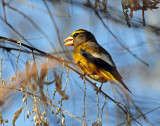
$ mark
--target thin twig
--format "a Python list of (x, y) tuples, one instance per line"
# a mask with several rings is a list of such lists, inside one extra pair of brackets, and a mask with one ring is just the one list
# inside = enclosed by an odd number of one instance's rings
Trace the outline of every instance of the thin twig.
[[(36, 97), (41, 100), (42, 100), (46, 103), (56, 108), (57, 109), (59, 109), (67, 114), (78, 121), (83, 124), (83, 122), (81, 121), (75, 116), (71, 114), (65, 110), (61, 109), (55, 105), (51, 103), (51, 102), (44, 99), (40, 97), (39, 96), (26, 91), (23, 91), (29, 95), (34, 96), (32, 97)], [(22, 90), (14, 87), (13, 87), (2, 87), (2, 88), (15, 90), (18, 91), (22, 92), (20, 91)]]
[(33, 20), (28, 16), (16, 8), (11, 7), (8, 3), (7, 6), (7, 7), (16, 12), (20, 14), (26, 18), (35, 28), (35, 29), (43, 35), (48, 41), (54, 50), (56, 51), (56, 49), (53, 44), (53, 42), (49, 39), (45, 33)]
[(3, 12), (4, 17), (4, 21), (7, 22), (6, 13), (5, 7), (6, 3), (5, 4), (4, 0), (2, 0)]
[(85, 125), (87, 125), (86, 118), (85, 110), (86, 112), (85, 108), (86, 96), (86, 87), (85, 76), (84, 79), (84, 95), (83, 99), (84, 103), (83, 104), (83, 117), (85, 120)]
[(6, 21), (0, 16), (0, 19), (10, 28), (18, 35), (21, 37), (19, 38), (21, 38), (25, 41), (31, 46), (33, 46), (25, 37), (18, 32), (19, 31), (15, 29), (11, 24)]
[[(118, 103), (120, 102), (115, 101), (115, 100), (105, 93), (94, 84), (96, 83), (94, 83), (88, 79), (81, 73), (76, 70), (72, 67), (68, 65), (68, 63), (76, 65), (74, 63), (64, 60), (61, 59), (63, 58), (58, 58), (51, 55), (40, 50), (29, 46), (25, 44), (21, 43), (22, 45), (23, 46), (27, 48), (32, 50), (33, 52), (33, 50), (38, 52), (42, 54), (42, 56), (43, 56), (56, 60), (61, 63), (65, 62), (64, 64), (65, 66), (81, 76), (84, 76), (85, 77), (85, 81), (86, 79), (96, 90), (97, 91), (98, 91), (106, 97), (108, 98), (118, 106), (125, 114), (126, 115), (127, 115), (127, 111)], [(15, 43), (17, 43), (17, 41), (15, 40), (0, 36), (0, 39), (2, 39)], [(137, 123), (141, 125), (136, 119), (133, 119), (135, 118), (131, 116), (131, 118), (137, 122)]]
[(66, 51), (63, 44), (62, 43), (60, 36), (59, 30), (57, 25), (51, 12), (48, 5), (47, 4), (46, 0), (43, 0), (44, 3), (46, 7), (51, 19), (56, 30), (57, 35), (59, 43), (61, 47), (65, 52), (65, 54), (67, 57), (67, 58), (71, 59), (69, 54), (67, 49), (67, 51)]
[[(145, 115), (149, 114), (154, 111), (160, 108), (160, 106), (155, 107), (157, 108), (152, 109), (145, 113), (143, 114)], [(141, 115), (136, 116), (135, 119), (137, 119), (143, 116), (144, 115), (139, 114)], [(116, 126), (124, 125), (126, 122), (123, 122), (117, 125)], [(133, 120), (132, 118), (131, 121)]]
[(0, 76), (1, 82), (0, 80), (1, 85), (1, 89), (3, 85), (2, 80), (3, 82), (2, 75), (2, 68), (3, 58), (3, 54), (4, 50), (2, 50), (1, 58), (0, 67)]
[(144, 0), (143, 1), (142, 14), (143, 26), (145, 27), (146, 26), (144, 14), (145, 8), (146, 5)]
[(97, 123), (99, 123), (99, 102), (98, 91), (97, 94)]
[[(77, 65), (75, 63), (65, 60), (64, 60), (61, 58), (56, 57), (51, 55), (48, 53), (42, 51), (36, 48), (30, 46), (23, 43), (21, 43), (22, 45), (23, 46), (31, 50), (32, 52), (33, 50), (38, 52), (41, 53), (42, 56), (45, 56), (49, 58), (54, 59), (62, 63), (65, 62), (65, 63), (69, 63), (73, 65)], [(13, 43), (18, 44), (17, 42), (19, 41), (12, 39), (0, 36), (0, 39), (3, 39), (9, 41)]]
[(21, 51), (21, 43), (22, 42), (18, 41), (19, 43), (20, 48), (19, 46), (19, 52), (17, 57), (16, 68), (16, 73), (15, 71), (17, 77), (18, 72), (17, 74), (17, 68), (18, 64)]
[(106, 104), (106, 98), (105, 96), (104, 101), (101, 111), (101, 117), (100, 117), (102, 121), (102, 119), (103, 111)]
[(142, 63), (147, 66), (148, 66), (150, 65), (136, 55), (127, 47), (123, 44), (122, 43), (117, 37), (108, 27), (104, 22), (100, 15), (99, 15), (98, 11), (95, 10), (95, 13), (100, 20), (104, 26), (112, 35), (117, 41), (115, 42), (118, 42), (121, 46), (123, 48), (127, 51), (134, 57)]

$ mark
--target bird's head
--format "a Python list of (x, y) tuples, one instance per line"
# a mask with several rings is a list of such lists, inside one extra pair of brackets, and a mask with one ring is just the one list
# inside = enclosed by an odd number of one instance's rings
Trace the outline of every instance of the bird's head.
[(88, 41), (96, 42), (96, 40), (94, 36), (91, 32), (81, 29), (74, 31), (69, 37), (64, 40), (64, 42), (67, 42), (63, 45), (68, 46), (72, 46), (76, 47)]

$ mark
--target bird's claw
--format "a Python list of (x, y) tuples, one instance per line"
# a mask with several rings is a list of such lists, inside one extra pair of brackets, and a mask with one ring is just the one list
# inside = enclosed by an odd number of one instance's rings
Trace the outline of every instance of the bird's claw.
[(81, 79), (85, 79), (83, 78), (88, 74), (85, 73), (83, 74), (81, 74), (80, 77)]
[(97, 88), (97, 93), (102, 91), (101, 88), (102, 88), (103, 82), (100, 87)]
[(101, 87), (102, 86), (98, 87), (96, 94), (99, 94), (97, 93), (101, 92)]

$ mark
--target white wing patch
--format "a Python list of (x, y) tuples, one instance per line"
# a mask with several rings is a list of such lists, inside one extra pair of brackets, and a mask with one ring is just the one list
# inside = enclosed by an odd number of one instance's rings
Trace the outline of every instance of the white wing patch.
[(114, 65), (110, 59), (109, 60), (109, 56), (108, 58), (105, 54), (98, 55), (100, 54), (95, 53), (91, 53), (95, 58), (99, 58), (103, 60), (112, 66), (114, 66)]

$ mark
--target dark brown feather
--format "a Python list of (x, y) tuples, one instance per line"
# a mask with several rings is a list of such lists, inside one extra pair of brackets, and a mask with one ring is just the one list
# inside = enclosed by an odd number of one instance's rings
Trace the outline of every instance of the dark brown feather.
[(117, 70), (116, 67), (112, 66), (100, 58), (98, 58), (94, 57), (91, 53), (81, 49), (80, 52), (81, 55), (88, 59), (88, 61), (94, 64), (100, 68), (104, 69), (112, 74), (118, 81), (119, 82), (123, 85), (123, 87), (129, 91), (131, 94), (131, 92), (128, 87), (127, 87), (123, 81), (121, 76)]

